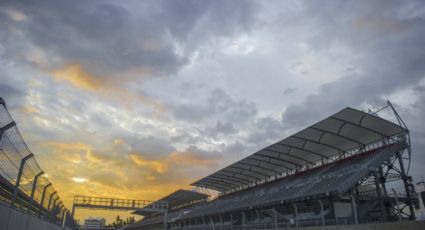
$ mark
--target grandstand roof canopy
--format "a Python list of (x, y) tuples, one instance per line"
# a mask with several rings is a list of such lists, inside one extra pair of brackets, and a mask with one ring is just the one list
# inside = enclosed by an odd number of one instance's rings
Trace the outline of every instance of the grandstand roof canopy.
[(279, 175), (286, 171), (313, 164), (317, 162), (372, 143), (404, 133), (406, 129), (387, 120), (381, 118), (375, 115), (366, 113), (352, 108), (346, 108), (333, 115), (272, 145), (266, 147), (245, 158), (193, 183), (192, 185), (212, 189), (219, 191), (225, 191), (242, 186), (277, 175)]
[(208, 198), (208, 195), (205, 194), (192, 191), (180, 189), (164, 197), (157, 201), (164, 201), (168, 202), (168, 205), (170, 208), (190, 203), (196, 201), (202, 200)]

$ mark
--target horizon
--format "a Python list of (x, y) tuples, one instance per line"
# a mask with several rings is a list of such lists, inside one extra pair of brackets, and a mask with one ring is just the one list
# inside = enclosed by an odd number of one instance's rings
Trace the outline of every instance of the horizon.
[[(425, 3), (421, 1), (368, 1), (319, 3), (315, 1), (208, 1), (47, 1), (32, 2), (0, 1), (0, 92), (21, 134), (67, 207), (71, 210), (73, 195), (82, 195), (141, 200), (157, 200), (179, 189), (193, 189), (190, 184), (310, 125), (346, 107), (352, 107), (364, 111), (380, 109), (390, 99), (409, 128), (412, 141), (412, 165), (410, 173), (415, 183), (423, 179), (424, 174), (421, 166), (425, 164), (425, 64)], [(104, 217), (109, 224), (116, 216), (141, 218), (126, 212), (97, 211), (78, 209), (75, 217), (82, 222), (88, 215)]]

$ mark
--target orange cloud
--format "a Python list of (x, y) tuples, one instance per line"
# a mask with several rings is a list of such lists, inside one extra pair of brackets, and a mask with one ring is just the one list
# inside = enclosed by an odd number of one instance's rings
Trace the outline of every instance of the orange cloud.
[(164, 173), (166, 170), (167, 172), (167, 165), (159, 161), (151, 160), (147, 160), (145, 159), (141, 156), (137, 154), (130, 154), (130, 158), (136, 165), (141, 166), (146, 166), (154, 170), (158, 173)]
[(59, 69), (53, 70), (52, 74), (55, 79), (60, 80), (67, 81), (76, 87), (88, 90), (97, 90), (102, 83), (97, 77), (89, 73), (79, 64), (72, 64)]
[(25, 106), (21, 109), (26, 113), (38, 113), (39, 111), (36, 107), (30, 106)]
[[(137, 153), (120, 152), (127, 150), (118, 147), (126, 144), (124, 140), (116, 139), (100, 151), (91, 145), (78, 142), (71, 143), (52, 141), (38, 145), (37, 152), (44, 153), (37, 157), (43, 169), (49, 174), (49, 178), (68, 207), (72, 207), (72, 200), (74, 195), (81, 195), (105, 197), (135, 199), (156, 200), (178, 189), (190, 189), (189, 185), (198, 175), (203, 174), (206, 167), (214, 166), (217, 159), (190, 152), (172, 152), (158, 159), (149, 159)], [(78, 209), (76, 218), (81, 220), (91, 212)], [(99, 215), (104, 216), (110, 219), (116, 216), (115, 212), (98, 211)]]
[(188, 165), (200, 166), (213, 167), (217, 165), (217, 159), (211, 159), (207, 158), (204, 156), (197, 154), (189, 152), (174, 152), (169, 155), (168, 160), (171, 163), (181, 164)]

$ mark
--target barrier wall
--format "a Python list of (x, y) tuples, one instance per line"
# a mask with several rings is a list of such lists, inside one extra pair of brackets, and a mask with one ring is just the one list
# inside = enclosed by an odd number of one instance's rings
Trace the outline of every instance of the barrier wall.
[(331, 226), (317, 227), (313, 227), (299, 228), (299, 230), (424, 230), (425, 228), (425, 222), (423, 221), (403, 221), (401, 222), (382, 223), (370, 224), (349, 225)]
[[(21, 211), (10, 207), (1, 203), (0, 204), (0, 230), (63, 230), (62, 227), (49, 222), (32, 215), (30, 215)], [(69, 228), (65, 228), (65, 230), (72, 230)]]

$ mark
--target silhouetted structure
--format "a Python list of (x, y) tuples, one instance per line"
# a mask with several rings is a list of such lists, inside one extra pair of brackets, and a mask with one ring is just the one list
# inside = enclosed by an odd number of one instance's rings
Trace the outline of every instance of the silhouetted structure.
[[(408, 174), (410, 163), (410, 131), (389, 101), (388, 105), (379, 111), (390, 110), (397, 123), (379, 117), (376, 113), (367, 113), (351, 108), (347, 108), (295, 134), (290, 136), (212, 174), (195, 182), (193, 186), (215, 190), (221, 195), (213, 200), (186, 204), (174, 209), (169, 208), (166, 225), (163, 224), (164, 215), (160, 213), (155, 214), (139, 213), (145, 215), (144, 219), (132, 225), (128, 225), (125, 229), (247, 229), (276, 229), (284, 227), (292, 227), (398, 221), (415, 219), (414, 205), (417, 200), (411, 178)], [(404, 192), (389, 191), (389, 184), (402, 183)]]

